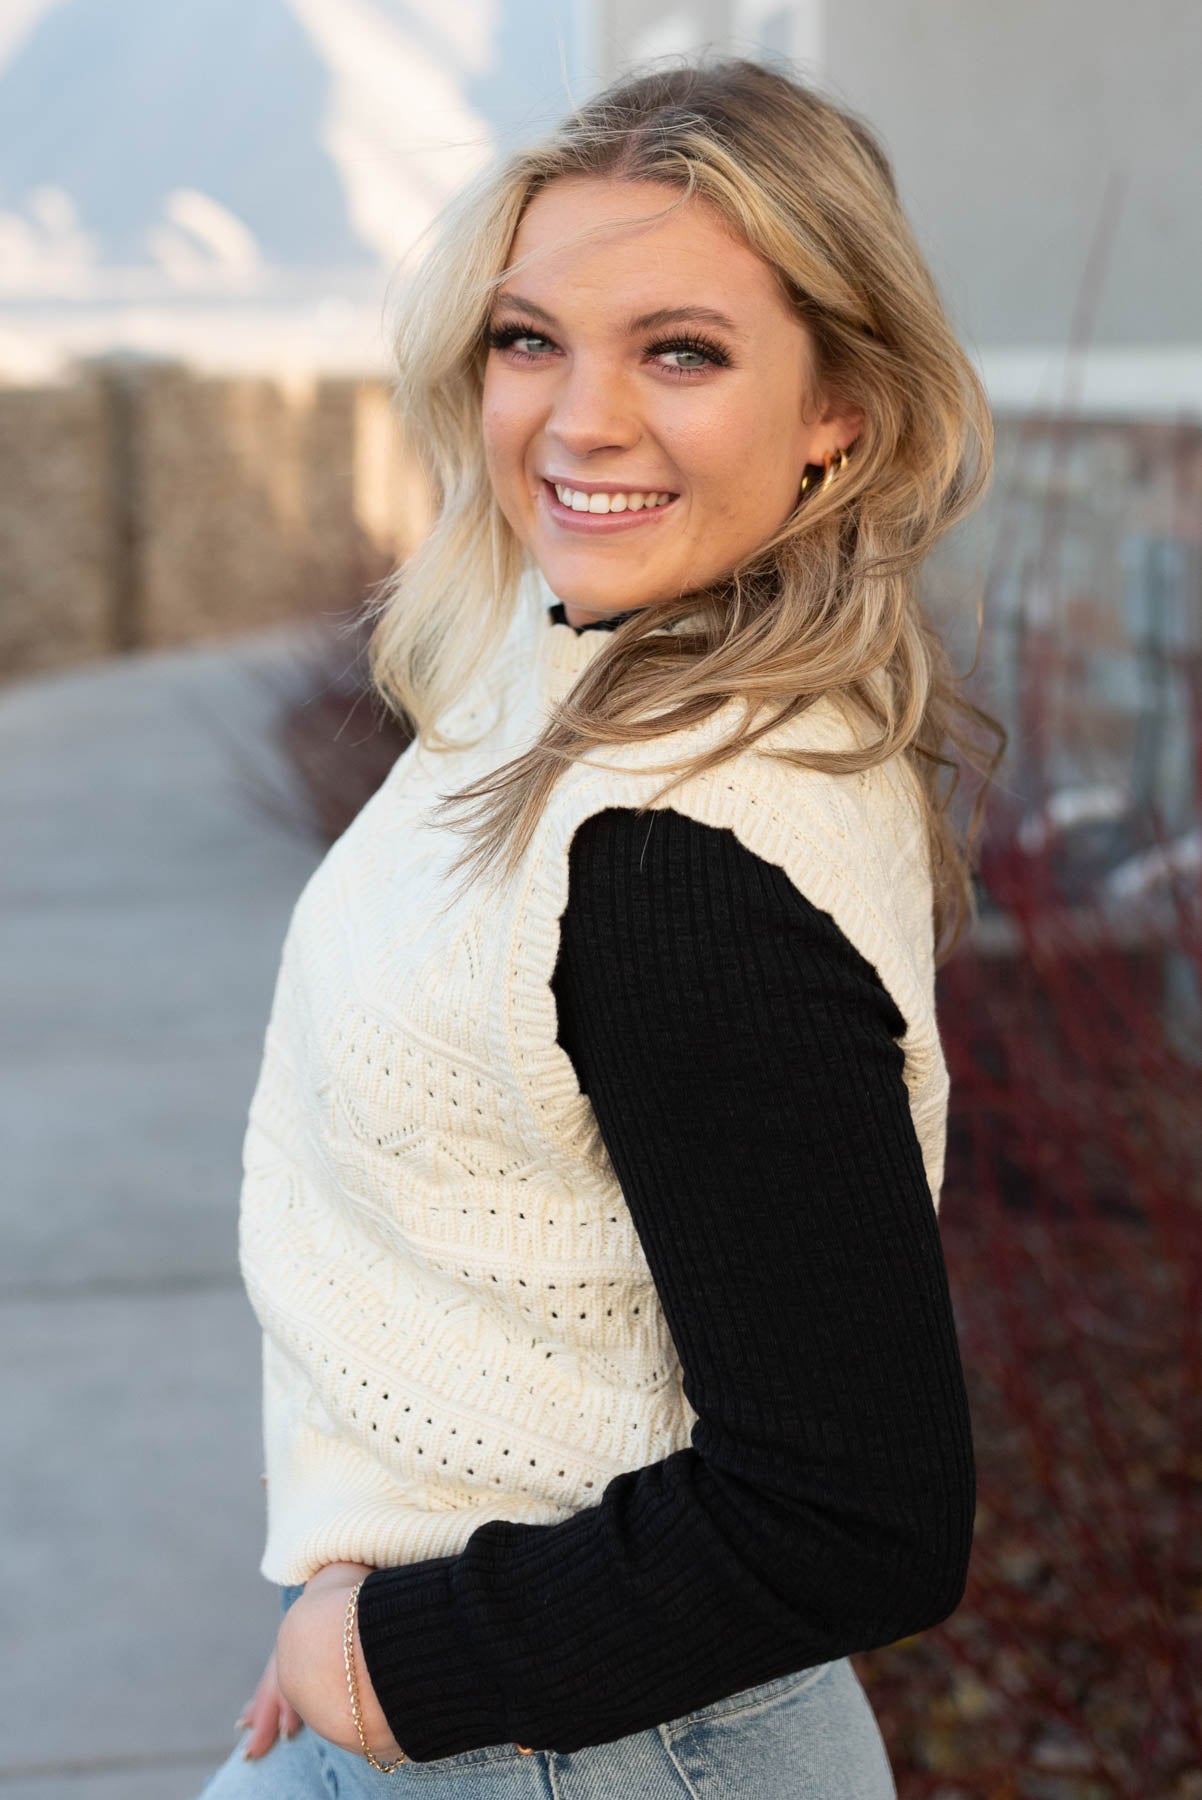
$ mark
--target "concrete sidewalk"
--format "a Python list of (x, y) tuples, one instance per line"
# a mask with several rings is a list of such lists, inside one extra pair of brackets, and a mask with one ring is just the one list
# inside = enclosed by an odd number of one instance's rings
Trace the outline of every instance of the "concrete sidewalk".
[(258, 1328), (238, 1281), (236, 1231), (241, 1142), (284, 931), (296, 896), (323, 851), (315, 839), (275, 817), (256, 795), (255, 770), (287, 803), (292, 783), (268, 741), (275, 678), (296, 670), (308, 633), (276, 630), (233, 647), (146, 656), (0, 691), (0, 1109), (5, 1254), (0, 1279), (0, 1351), (6, 1376), (2, 1429), (6, 1467), (0, 1545), (7, 1675), (0, 1727), (0, 1792), (5, 1800), (191, 1800), (235, 1742), (234, 1718), (262, 1672), (278, 1619), (278, 1594), (257, 1572), (262, 1539)]

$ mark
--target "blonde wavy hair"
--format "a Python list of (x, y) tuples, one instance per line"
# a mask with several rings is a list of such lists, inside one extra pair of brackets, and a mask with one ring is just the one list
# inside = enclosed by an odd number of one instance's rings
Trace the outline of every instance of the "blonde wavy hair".
[[(918, 595), (918, 569), (936, 542), (981, 499), (992, 473), (993, 427), (986, 394), (952, 329), (899, 199), (891, 162), (868, 126), (790, 73), (753, 59), (706, 57), (636, 69), (571, 113), (545, 141), (518, 150), (467, 185), (440, 216), (435, 243), (405, 291), (397, 320), (394, 401), (431, 486), (436, 518), (421, 545), (368, 604), (370, 675), (379, 694), (431, 750), (461, 747), (438, 730), (438, 719), (495, 652), (511, 619), (527, 559), (497, 503), (486, 468), (481, 418), (487, 323), (496, 291), (522, 264), (507, 261), (525, 207), (554, 180), (579, 175), (656, 182), (673, 191), (666, 213), (698, 194), (718, 210), (772, 269), (812, 340), (817, 378), (826, 391), (860, 407), (866, 422), (838, 479), (811, 487), (773, 536), (716, 583), (631, 613), (591, 661), (528, 751), (440, 801), (439, 812), (468, 838), (455, 864), (470, 880), (513, 872), (561, 769), (592, 747), (652, 738), (700, 723), (736, 696), (746, 701), (740, 725), (711, 751), (664, 767), (697, 774), (737, 754), (829, 693), (865, 707), (880, 737), (860, 751), (764, 751), (806, 767), (849, 774), (901, 753), (917, 772), (927, 826), (937, 963), (947, 959), (976, 910), (971, 871), (986, 789), (1007, 745), (1004, 727), (968, 699)], [(947, 811), (965, 761), (985, 777), (962, 836)], [(988, 757), (974, 733), (984, 729), (998, 740)], [(690, 629), (650, 635), (687, 618)]]

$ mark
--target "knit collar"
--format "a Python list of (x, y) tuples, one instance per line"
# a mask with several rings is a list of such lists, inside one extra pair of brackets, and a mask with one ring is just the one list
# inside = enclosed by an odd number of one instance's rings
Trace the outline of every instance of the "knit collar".
[[(525, 584), (528, 601), (541, 623), (541, 646), (546, 683), (553, 697), (558, 698), (568, 691), (583, 670), (608, 645), (610, 632), (616, 629), (630, 613), (617, 613), (578, 628), (567, 622), (564, 604), (550, 587), (537, 564), (528, 565)], [(652, 635), (677, 633), (689, 620), (658, 628)]]
[(562, 697), (573, 685), (588, 663), (601, 652), (609, 641), (609, 631), (621, 623), (621, 614), (597, 625), (577, 629), (567, 621), (563, 603), (550, 587), (538, 566), (534, 564), (528, 572), (528, 591), (531, 605), (541, 623), (542, 668), (549, 696), (554, 699)]

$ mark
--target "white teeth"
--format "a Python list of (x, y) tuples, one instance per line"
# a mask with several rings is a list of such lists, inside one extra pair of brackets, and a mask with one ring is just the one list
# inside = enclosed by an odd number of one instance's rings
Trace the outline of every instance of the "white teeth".
[(665, 506), (673, 496), (665, 492), (653, 492), (624, 494), (584, 493), (557, 482), (554, 488), (561, 503), (576, 511), (600, 514), (616, 513), (627, 510), (638, 511), (646, 507)]

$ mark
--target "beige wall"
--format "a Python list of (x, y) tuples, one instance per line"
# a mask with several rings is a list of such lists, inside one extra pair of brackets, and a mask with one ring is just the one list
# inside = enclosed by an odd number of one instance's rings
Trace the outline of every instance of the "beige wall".
[(138, 648), (212, 639), (284, 619), (344, 611), (416, 545), (429, 520), (428, 498), (381, 380), (324, 377), (286, 383), (271, 378), (199, 377), (176, 364), (90, 364), (64, 386), (0, 389), (0, 671), (5, 679)]
[(1062, 346), (1072, 337), (1138, 354), (1160, 345), (1202, 349), (1202, 235), (1197, 226), (1202, 163), (1202, 110), (1196, 100), (1202, 57), (1202, 9), (1197, 0), (1090, 0), (1013, 0), (1006, 6), (949, 4), (947, 0), (846, 0), (825, 6), (825, 80), (880, 130), (895, 160), (903, 196), (959, 328), (975, 347)]

